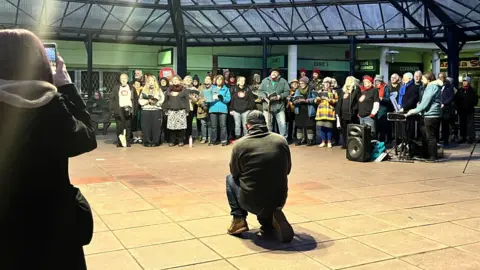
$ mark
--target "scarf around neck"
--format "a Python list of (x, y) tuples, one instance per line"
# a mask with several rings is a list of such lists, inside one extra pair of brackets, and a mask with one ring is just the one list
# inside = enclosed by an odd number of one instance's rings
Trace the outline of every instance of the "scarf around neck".
[(298, 90), (299, 88), (299, 92), (303, 95), (304, 95), (308, 93), (309, 87), (307, 86), (303, 88), (300, 88), (299, 86)]
[(407, 88), (414, 83), (414, 80), (412, 80), (407, 83), (401, 86), (399, 90), (398, 100), (398, 104), (401, 108), (403, 104), (403, 96), (405, 95), (406, 91)]
[(382, 82), (379, 87), (380, 88), (377, 88), (379, 92), (379, 97), (384, 98), (385, 90), (386, 83), (384, 82)]
[(183, 90), (183, 86), (181, 85), (171, 85), (170, 89), (172, 90), (170, 91), (177, 92), (181, 92)]

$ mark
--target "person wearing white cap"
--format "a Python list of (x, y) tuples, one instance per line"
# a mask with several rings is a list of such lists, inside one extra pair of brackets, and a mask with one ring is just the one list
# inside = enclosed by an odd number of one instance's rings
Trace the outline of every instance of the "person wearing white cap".
[(475, 89), (470, 86), (471, 78), (465, 76), (462, 82), (462, 86), (457, 92), (455, 96), (455, 103), (459, 114), (460, 130), (460, 135), (461, 139), (457, 143), (472, 143), (475, 138), (474, 123), (474, 119), (475, 107), (478, 102), (478, 95)]

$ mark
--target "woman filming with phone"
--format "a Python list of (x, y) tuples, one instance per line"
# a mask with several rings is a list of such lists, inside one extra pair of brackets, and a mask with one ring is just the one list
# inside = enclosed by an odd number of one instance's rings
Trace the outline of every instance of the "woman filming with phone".
[(94, 150), (97, 146), (95, 135), (86, 106), (68, 75), (63, 59), (57, 53), (54, 72), (53, 72), (45, 49), (40, 40), (31, 32), (24, 30), (0, 30), (0, 99), (0, 177), (0, 237), (3, 243), (0, 247), (1, 269), (87, 269), (82, 246), (90, 243), (93, 232), (93, 221), (89, 207), (79, 190), (72, 186), (70, 182), (68, 168), (69, 158)]

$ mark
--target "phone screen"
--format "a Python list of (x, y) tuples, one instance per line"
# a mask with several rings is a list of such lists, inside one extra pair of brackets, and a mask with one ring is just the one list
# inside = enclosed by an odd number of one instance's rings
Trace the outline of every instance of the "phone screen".
[(56, 44), (44, 44), (44, 47), (46, 51), (47, 57), (49, 61), (51, 67), (54, 68), (56, 67), (56, 63), (57, 53)]

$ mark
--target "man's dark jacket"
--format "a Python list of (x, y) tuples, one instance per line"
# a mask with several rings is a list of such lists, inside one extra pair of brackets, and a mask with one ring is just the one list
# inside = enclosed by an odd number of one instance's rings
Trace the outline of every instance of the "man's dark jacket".
[(455, 96), (455, 103), (457, 107), (458, 112), (462, 114), (467, 114), (474, 113), (475, 109), (476, 104), (477, 106), (478, 100), (478, 95), (475, 89), (473, 89), (470, 85), (467, 89), (463, 88), (463, 87), (459, 89), (458, 90)]
[(403, 95), (402, 104), (403, 108), (405, 112), (407, 112), (412, 109), (416, 108), (418, 103), (420, 99), (419, 86), (415, 85), (415, 83), (411, 83), (406, 89), (404, 97)]
[(266, 209), (274, 208), (285, 204), (288, 190), (288, 176), (291, 170), (291, 155), (287, 141), (281, 136), (277, 134), (269, 132), (265, 125), (253, 125), (246, 136), (236, 142), (233, 147), (230, 168), (231, 173), (235, 180), (240, 182), (241, 191), (240, 198), (243, 204), (254, 207), (258, 207)]

